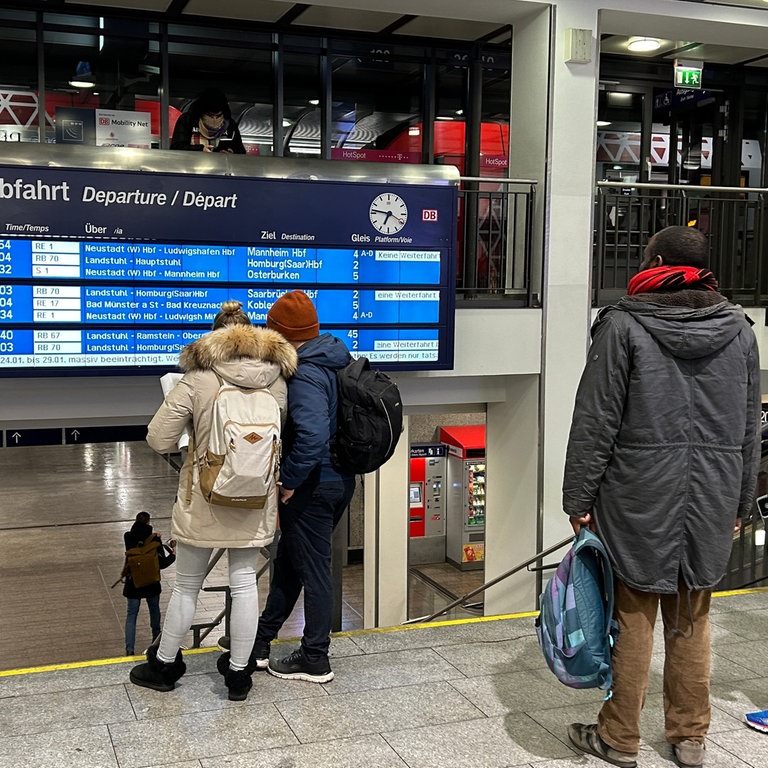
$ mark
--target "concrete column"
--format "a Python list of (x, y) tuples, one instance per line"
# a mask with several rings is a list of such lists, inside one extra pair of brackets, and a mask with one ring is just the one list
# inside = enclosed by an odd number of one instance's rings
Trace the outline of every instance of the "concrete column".
[[(558, 3), (553, 26), (553, 54), (551, 72), (550, 148), (548, 174), (548, 205), (545, 243), (544, 299), (542, 374), (542, 512), (539, 549), (551, 545), (564, 538), (570, 530), (560, 502), (565, 452), (575, 393), (584, 364), (589, 335), (592, 250), (593, 186), (596, 129), (595, 125), (599, 74), (598, 17), (593, 2)], [(569, 63), (570, 51), (566, 50), (568, 29), (590, 30), (591, 43), (588, 63)]]
[[(486, 424), (486, 507), (485, 582), (489, 581), (530, 558), (536, 549), (538, 487), (539, 377), (534, 375), (507, 377), (507, 401), (488, 404)], [(525, 570), (504, 580), (486, 592), (484, 614), (491, 615), (531, 610), (535, 600), (535, 577)]]
[(407, 618), (407, 600), (409, 521), (408, 489), (409, 469), (409, 440), (408, 417), (404, 416), (404, 427), (395, 454), (378, 472), (365, 476), (364, 503), (365, 524), (364, 559), (364, 628), (402, 624)]

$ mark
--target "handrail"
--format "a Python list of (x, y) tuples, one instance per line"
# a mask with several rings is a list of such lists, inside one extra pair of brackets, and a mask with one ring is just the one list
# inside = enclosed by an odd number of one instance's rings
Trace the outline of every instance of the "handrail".
[[(228, 634), (229, 613), (231, 609), (230, 585), (221, 585), (223, 586), (202, 587), (202, 591), (212, 592), (216, 591), (225, 592), (225, 608), (211, 621), (194, 624), (190, 627), (193, 633), (193, 648), (200, 647), (200, 643), (224, 620), (226, 634)], [(260, 552), (267, 560), (256, 573), (256, 582), (270, 566), (272, 561), (269, 547), (263, 547)], [(205, 580), (226, 550), (222, 548), (217, 550), (210, 559), (204, 578)]]
[(453, 608), (463, 604), (465, 600), (487, 589), (539, 560), (573, 542), (573, 535), (570, 536), (553, 546), (536, 554), (531, 558), (458, 598), (454, 601), (439, 611), (428, 616), (407, 620), (403, 623), (404, 625), (417, 623), (427, 623), (444, 614)]
[(531, 179), (518, 179), (499, 177), (476, 177), (463, 176), (459, 177), (459, 182), (474, 182), (493, 183), (522, 184), (537, 185), (539, 180)]
[(708, 192), (715, 191), (719, 192), (750, 193), (768, 193), (768, 188), (754, 187), (741, 187), (675, 184), (643, 182), (619, 182), (599, 181), (595, 183), (597, 187), (616, 188), (624, 189), (629, 188), (637, 189), (688, 190), (703, 191)]

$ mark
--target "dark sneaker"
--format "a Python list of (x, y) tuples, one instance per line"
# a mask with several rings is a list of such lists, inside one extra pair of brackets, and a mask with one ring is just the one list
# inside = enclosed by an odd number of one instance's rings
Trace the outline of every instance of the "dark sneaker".
[(704, 759), (705, 747), (703, 742), (698, 741), (691, 739), (686, 739), (681, 742), (673, 745), (673, 752), (676, 763), (681, 768), (702, 768)]
[(624, 752), (615, 749), (602, 740), (598, 733), (596, 724), (585, 725), (580, 723), (574, 723), (568, 726), (568, 736), (573, 744), (582, 751), (614, 765), (624, 768), (637, 768), (637, 753)]
[(255, 670), (266, 670), (269, 664), (270, 648), (270, 641), (261, 640), (256, 637), (252, 651), (249, 658), (249, 666), (253, 666)]
[(135, 654), (134, 649), (132, 648), (126, 647), (125, 651), (125, 655), (128, 656), (134, 656)]
[(267, 670), (270, 674), (283, 679), (297, 679), (315, 683), (325, 683), (331, 681), (334, 676), (327, 657), (315, 662), (311, 662), (304, 657), (303, 649), (299, 648), (289, 655), (279, 660), (270, 659)]
[(230, 638), (228, 635), (224, 635), (218, 638), (217, 644), (218, 648), (223, 652), (230, 651)]

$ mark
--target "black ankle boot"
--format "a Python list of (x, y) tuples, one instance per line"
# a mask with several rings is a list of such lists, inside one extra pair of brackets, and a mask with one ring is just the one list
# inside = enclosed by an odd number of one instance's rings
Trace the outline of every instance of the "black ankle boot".
[[(225, 676), (230, 667), (229, 666), (231, 655), (229, 651), (227, 651), (219, 656), (217, 660), (217, 671), (223, 676)], [(254, 659), (250, 658), (246, 666), (245, 671), (250, 676), (257, 668), (256, 664)]]
[(130, 681), (139, 686), (150, 688), (158, 691), (165, 692), (173, 690), (176, 683), (187, 670), (180, 649), (173, 663), (164, 663), (157, 658), (157, 650), (156, 646), (150, 646), (146, 653), (147, 662), (134, 667), (130, 673)]
[(241, 701), (245, 700), (252, 686), (252, 682), (251, 675), (255, 668), (249, 661), (245, 670), (232, 670), (229, 665), (231, 653), (227, 652), (220, 655), (217, 661), (217, 669), (224, 679), (229, 692), (229, 700), (234, 701)]
[(228, 689), (228, 697), (230, 701), (245, 701), (252, 686), (251, 674), (246, 670), (234, 670), (228, 669), (224, 676), (225, 683)]

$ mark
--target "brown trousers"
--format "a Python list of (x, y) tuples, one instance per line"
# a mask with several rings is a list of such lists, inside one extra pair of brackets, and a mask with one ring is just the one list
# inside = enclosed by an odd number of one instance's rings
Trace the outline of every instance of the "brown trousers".
[(614, 613), (620, 627), (613, 655), (613, 696), (604, 703), (598, 717), (598, 733), (607, 744), (618, 750), (631, 753), (637, 752), (640, 744), (640, 717), (646, 698), (653, 645), (654, 627), (660, 602), (664, 629), (665, 655), (663, 683), (666, 740), (673, 744), (689, 739), (704, 741), (710, 722), (710, 666), (711, 658), (709, 613), (712, 590), (689, 591), (681, 579), (678, 594), (658, 594), (638, 591), (617, 580)]

